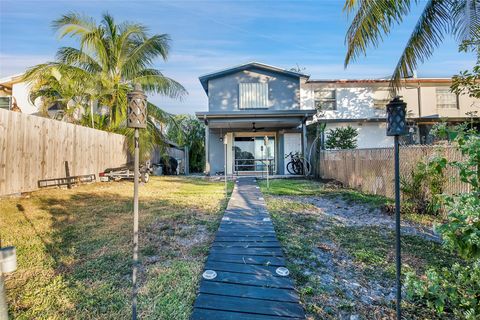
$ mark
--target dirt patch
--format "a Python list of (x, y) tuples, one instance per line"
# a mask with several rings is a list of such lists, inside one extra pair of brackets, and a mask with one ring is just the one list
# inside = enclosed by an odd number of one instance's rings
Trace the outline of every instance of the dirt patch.
[[(303, 196), (273, 196), (273, 198), (288, 199), (295, 201), (312, 204), (322, 213), (326, 216), (331, 218), (341, 225), (346, 226), (377, 226), (391, 229), (395, 229), (395, 222), (394, 217), (385, 213), (382, 208), (377, 208), (369, 205), (347, 202), (339, 197)], [(427, 227), (407, 221), (401, 221), (401, 230), (403, 234), (417, 235), (429, 240), (440, 242), (442, 238), (431, 228)]]

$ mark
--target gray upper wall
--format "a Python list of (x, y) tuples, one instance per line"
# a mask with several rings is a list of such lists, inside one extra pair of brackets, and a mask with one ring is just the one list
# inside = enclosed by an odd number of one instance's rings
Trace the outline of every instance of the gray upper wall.
[(300, 81), (298, 77), (256, 68), (249, 69), (211, 79), (208, 82), (209, 110), (211, 112), (239, 111), (239, 83), (268, 83), (268, 102), (269, 110), (294, 110), (300, 108), (299, 98), (300, 86)]

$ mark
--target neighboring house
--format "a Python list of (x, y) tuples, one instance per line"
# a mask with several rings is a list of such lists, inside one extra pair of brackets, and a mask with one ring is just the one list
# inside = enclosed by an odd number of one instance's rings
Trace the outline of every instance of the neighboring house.
[(19, 111), (26, 114), (35, 114), (39, 112), (39, 104), (35, 105), (29, 102), (29, 96), (30, 92), (28, 84), (22, 81), (22, 74), (15, 75), (0, 79), (0, 108), (15, 111)]
[[(358, 148), (387, 147), (392, 146), (392, 139), (386, 136), (385, 112), (387, 104), (391, 98), (389, 94), (389, 80), (315, 80), (309, 79), (302, 83), (301, 100), (305, 108), (316, 108), (320, 111), (315, 117), (315, 122), (326, 123), (326, 131), (333, 128), (350, 125), (358, 130)], [(430, 130), (434, 124), (440, 121), (446, 121), (453, 124), (470, 120), (471, 112), (480, 112), (480, 101), (465, 95), (458, 96), (450, 92), (451, 78), (410, 78), (402, 80), (402, 87), (398, 93), (407, 104), (407, 116), (410, 134), (405, 138), (406, 143), (417, 144), (428, 144), (434, 142)]]
[[(30, 94), (30, 85), (22, 80), (23, 74), (15, 75), (0, 79), (0, 108), (19, 112), (27, 114), (40, 115), (42, 104), (42, 99), (38, 97), (32, 105), (29, 98)], [(64, 110), (57, 104), (53, 104), (47, 110), (49, 117), (58, 120), (66, 120)], [(82, 110), (77, 110), (73, 113), (73, 117), (76, 119), (80, 118), (84, 111)]]
[[(286, 174), (286, 162), (285, 155), (291, 152), (295, 153), (306, 154), (306, 122), (311, 120), (316, 111), (313, 106), (308, 106), (301, 102), (301, 84), (308, 79), (307, 75), (278, 68), (260, 63), (253, 62), (201, 76), (200, 81), (208, 97), (208, 112), (197, 112), (196, 116), (206, 124), (206, 173), (211, 175), (224, 172), (225, 160), (227, 173), (248, 174), (262, 172), (266, 170), (263, 159), (271, 159), (271, 172), (275, 174)], [(268, 137), (268, 146), (264, 147), (264, 137)]]

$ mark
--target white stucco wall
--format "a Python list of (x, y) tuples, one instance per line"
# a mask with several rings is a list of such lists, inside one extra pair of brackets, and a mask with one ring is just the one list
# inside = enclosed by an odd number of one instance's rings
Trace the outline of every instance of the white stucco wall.
[(39, 108), (36, 106), (30, 103), (29, 98), (29, 96), (30, 92), (28, 84), (24, 82), (21, 82), (13, 84), (12, 89), (12, 96), (14, 97), (17, 104), (20, 108), (22, 112), (26, 114), (30, 114), (38, 112)]
[(328, 123), (326, 127), (325, 133), (325, 137), (330, 129), (334, 129), (339, 127), (343, 127), (350, 126), (358, 130), (359, 134), (357, 138), (357, 142), (358, 148), (372, 148), (393, 147), (393, 137), (386, 136), (386, 122), (348, 122), (350, 123), (345, 122), (343, 123)]
[(374, 104), (375, 91), (374, 88), (367, 86), (352, 85), (348, 86), (336, 84), (319, 84), (305, 83), (300, 91), (301, 103), (301, 109), (314, 109), (315, 105), (314, 94), (315, 90), (327, 89), (336, 90), (336, 110), (326, 110), (321, 112), (321, 118), (328, 119), (354, 119), (377, 118), (385, 118), (385, 110), (375, 109)]
[[(333, 111), (324, 111), (318, 115), (325, 119), (353, 119), (385, 117), (385, 111), (374, 108), (374, 99), (378, 99), (384, 96), (387, 98), (388, 87), (388, 83), (369, 82), (351, 83), (322, 83), (302, 82), (300, 92), (300, 104), (302, 109), (311, 109), (315, 107), (314, 96), (314, 91), (317, 89), (327, 88), (336, 90), (337, 106), (337, 110)], [(458, 103), (458, 108), (444, 109), (437, 108), (437, 103), (436, 88), (450, 89), (450, 83), (445, 81), (436, 83), (430, 81), (424, 82), (420, 79), (416, 82), (409, 83), (400, 89), (398, 93), (407, 104), (408, 117), (446, 117), (467, 117), (466, 113), (470, 111), (476, 111), (480, 112), (480, 100), (464, 95), (459, 96)]]

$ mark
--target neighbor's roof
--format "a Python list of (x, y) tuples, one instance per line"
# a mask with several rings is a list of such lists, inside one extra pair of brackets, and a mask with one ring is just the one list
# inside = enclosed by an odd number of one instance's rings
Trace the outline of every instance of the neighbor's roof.
[(224, 69), (211, 73), (200, 76), (199, 79), (206, 93), (208, 94), (208, 81), (212, 79), (216, 78), (233, 73), (253, 68), (270, 71), (287, 75), (300, 78), (308, 78), (309, 76), (305, 74), (297, 72), (287, 70), (273, 66), (257, 62), (250, 62), (244, 64)]
[[(392, 81), (389, 79), (309, 79), (306, 83), (323, 83), (327, 84), (331, 83), (336, 84), (343, 84), (364, 83), (384, 83), (388, 84)], [(401, 83), (408, 83), (406, 84), (413, 83), (451, 83), (453, 79), (449, 78), (423, 78), (417, 77), (419, 78), (406, 78), (401, 80)]]
[(12, 86), (12, 85), (17, 83), (22, 82), (22, 78), (24, 74), (25, 73), (19, 73), (21, 74), (16, 74), (11, 76), (5, 77), (0, 79), (0, 85), (7, 87)]

